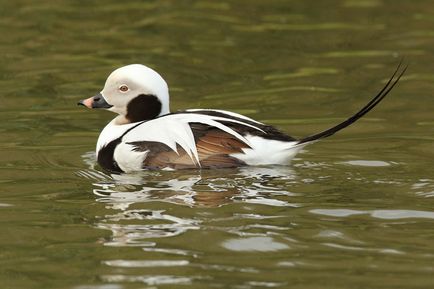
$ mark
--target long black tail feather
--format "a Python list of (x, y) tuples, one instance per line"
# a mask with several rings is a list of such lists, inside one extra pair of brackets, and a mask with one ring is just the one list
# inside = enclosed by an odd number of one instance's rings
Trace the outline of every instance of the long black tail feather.
[(333, 127), (321, 132), (304, 138), (299, 140), (297, 144), (302, 144), (310, 142), (319, 140), (330, 136), (352, 124), (362, 117), (372, 109), (380, 102), (384, 99), (384, 98), (393, 88), (397, 84), (399, 80), (405, 72), (408, 66), (404, 66), (401, 71), (402, 64), (402, 60), (397, 67), (395, 71), (389, 80), (380, 92), (367, 104), (359, 111), (348, 119)]

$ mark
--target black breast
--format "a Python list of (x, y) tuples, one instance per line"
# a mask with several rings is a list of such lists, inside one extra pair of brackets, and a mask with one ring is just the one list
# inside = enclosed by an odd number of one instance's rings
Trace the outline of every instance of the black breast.
[(120, 168), (117, 163), (114, 159), (114, 151), (117, 146), (121, 141), (121, 138), (117, 138), (109, 143), (101, 149), (99, 150), (98, 154), (98, 158), (97, 160), (99, 165), (104, 169), (112, 173), (121, 173), (123, 172)]

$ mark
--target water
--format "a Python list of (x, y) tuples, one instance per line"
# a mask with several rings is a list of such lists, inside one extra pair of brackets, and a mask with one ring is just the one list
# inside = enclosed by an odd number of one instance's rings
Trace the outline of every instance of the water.
[[(434, 217), (434, 179), (431, 168), (434, 155), (433, 79), (432, 64), (434, 6), (431, 1), (276, 1), (104, 1), (36, 1), (21, 0), (0, 4), (0, 168), (0, 288), (130, 289), (135, 288), (428, 288), (434, 287), (434, 246), (432, 242)], [(131, 63), (144, 63), (158, 70), (171, 85), (172, 110), (198, 107), (228, 109), (274, 125), (296, 137), (306, 136), (336, 124), (365, 104), (383, 85), (402, 57), (410, 66), (405, 76), (383, 103), (355, 125), (333, 137), (306, 148), (289, 167), (269, 167), (197, 171), (154, 172), (117, 176), (108, 175), (95, 165), (93, 150), (99, 131), (113, 116), (110, 112), (90, 111), (75, 106), (76, 102), (100, 90), (108, 73), (119, 66)]]

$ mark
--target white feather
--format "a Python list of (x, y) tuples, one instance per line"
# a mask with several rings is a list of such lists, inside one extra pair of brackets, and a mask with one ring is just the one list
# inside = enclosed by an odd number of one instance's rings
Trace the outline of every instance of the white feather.
[(243, 153), (230, 154), (231, 156), (236, 158), (244, 162), (248, 165), (270, 165), (274, 164), (283, 165), (287, 165), (291, 160), (306, 144), (301, 145), (296, 142), (288, 142), (275, 140), (265, 139), (261, 137), (257, 136), (247, 135), (246, 137), (251, 145), (250, 148), (242, 148)]
[(201, 114), (189, 113), (184, 114), (180, 113), (178, 114), (168, 115), (142, 123), (124, 135), (121, 141), (127, 143), (145, 141), (150, 141), (163, 143), (169, 147), (174, 151), (177, 152), (177, 145), (181, 146), (191, 158), (192, 162), (200, 166), (200, 162), (193, 133), (189, 125), (191, 123), (200, 123), (215, 127), (235, 137), (250, 146), (249, 140), (227, 126), (218, 121), (222, 121), (235, 123), (243, 125), (262, 131), (262, 130), (250, 124), (228, 118), (205, 115)]
[(243, 115), (229, 111), (214, 109), (189, 109), (185, 111), (191, 112), (200, 111), (208, 111), (212, 112), (212, 111), (228, 115), (228, 116), (235, 117), (246, 120), (256, 123), (260, 124), (264, 124), (253, 119)]
[(124, 143), (120, 143), (115, 149), (113, 157), (117, 162), (118, 166), (125, 172), (129, 172), (142, 170), (143, 163), (149, 151), (139, 152), (134, 150), (134, 146)]

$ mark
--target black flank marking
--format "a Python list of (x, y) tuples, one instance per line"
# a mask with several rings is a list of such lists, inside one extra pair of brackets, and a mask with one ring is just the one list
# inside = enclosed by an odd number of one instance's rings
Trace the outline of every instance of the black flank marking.
[(132, 123), (156, 118), (160, 113), (162, 104), (155, 95), (151, 95), (141, 94), (136, 97), (129, 102), (127, 106), (127, 113), (126, 118)]
[(101, 149), (98, 153), (98, 158), (97, 160), (100, 166), (104, 169), (110, 172), (115, 173), (121, 173), (123, 172), (120, 168), (117, 163), (114, 159), (114, 151), (118, 144), (121, 143), (121, 138), (117, 138), (109, 143)]
[(248, 134), (254, 136), (259, 136), (265, 139), (275, 140), (288, 142), (297, 140), (274, 127), (269, 125), (264, 124), (260, 124), (255, 122), (240, 118), (229, 115), (222, 112), (209, 110), (198, 110), (196, 111), (182, 111), (176, 112), (173, 114), (186, 113), (190, 113), (201, 114), (219, 117), (222, 117), (238, 121), (251, 125), (260, 129), (265, 132), (262, 132), (249, 126), (238, 123), (234, 123), (229, 121), (224, 121), (216, 120), (219, 122), (227, 126), (240, 134), (244, 136)]

